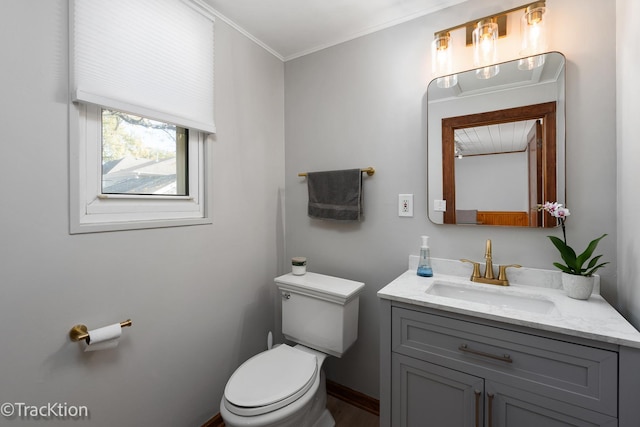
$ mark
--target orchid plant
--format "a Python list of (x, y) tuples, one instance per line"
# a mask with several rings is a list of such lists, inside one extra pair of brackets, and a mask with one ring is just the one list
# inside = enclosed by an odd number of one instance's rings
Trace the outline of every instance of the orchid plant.
[[(602, 255), (598, 255), (591, 258), (600, 240), (604, 238), (608, 234), (604, 234), (600, 237), (590, 242), (585, 251), (578, 255), (567, 243), (565, 224), (566, 219), (570, 214), (569, 210), (561, 204), (556, 202), (547, 202), (539, 206), (539, 210), (547, 211), (551, 216), (555, 217), (562, 228), (563, 235), (563, 239), (553, 236), (548, 236), (556, 248), (559, 250), (560, 254), (566, 265), (556, 262), (552, 264), (565, 273), (582, 276), (591, 276), (598, 270), (610, 262), (598, 263)], [(589, 261), (586, 267), (583, 266)]]

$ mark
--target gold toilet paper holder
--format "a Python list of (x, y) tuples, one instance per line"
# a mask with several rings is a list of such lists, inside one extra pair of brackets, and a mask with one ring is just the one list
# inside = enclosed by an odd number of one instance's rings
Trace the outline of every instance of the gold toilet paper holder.
[[(87, 344), (89, 343), (88, 340), (90, 338), (87, 326), (82, 324), (74, 325), (69, 332), (69, 336), (71, 341), (75, 342), (83, 340), (87, 340)], [(132, 325), (132, 321), (133, 320), (129, 319), (119, 323), (121, 327), (129, 327)]]

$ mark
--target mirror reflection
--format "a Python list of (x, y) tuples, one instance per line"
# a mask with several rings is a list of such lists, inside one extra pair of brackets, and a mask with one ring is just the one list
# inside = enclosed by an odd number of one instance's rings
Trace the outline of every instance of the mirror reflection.
[(491, 225), (531, 227), (552, 227), (557, 225), (553, 218), (537, 211), (537, 205), (547, 200), (564, 202), (564, 154), (565, 150), (564, 97), (564, 55), (554, 52), (544, 55), (544, 65), (532, 70), (519, 70), (517, 60), (500, 65), (500, 73), (492, 79), (480, 80), (475, 77), (475, 69), (458, 75), (458, 84), (451, 88), (439, 88), (434, 80), (429, 86), (427, 94), (428, 108), (428, 195), (430, 220), (438, 224)]

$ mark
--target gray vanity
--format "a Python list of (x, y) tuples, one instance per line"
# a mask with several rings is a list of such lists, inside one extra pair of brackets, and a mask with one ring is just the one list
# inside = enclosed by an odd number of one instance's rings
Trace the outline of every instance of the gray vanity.
[(431, 278), (418, 277), (410, 262), (410, 269), (378, 292), (381, 303), (381, 372), (380, 425), (388, 427), (423, 426), (432, 427), (538, 427), (579, 426), (640, 427), (640, 333), (612, 308), (596, 291), (587, 302), (568, 298), (560, 288), (560, 274), (556, 272), (524, 268), (510, 272), (512, 286), (504, 287), (469, 282), (470, 268), (456, 261), (433, 259), (435, 276)]

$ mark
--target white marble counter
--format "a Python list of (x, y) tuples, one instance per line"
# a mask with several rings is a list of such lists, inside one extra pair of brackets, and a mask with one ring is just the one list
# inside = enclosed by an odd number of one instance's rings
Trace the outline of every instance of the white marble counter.
[[(576, 300), (568, 297), (560, 287), (560, 274), (556, 271), (532, 269), (509, 269), (508, 274), (511, 285), (507, 287), (470, 282), (471, 265), (467, 266), (457, 261), (433, 259), (432, 263), (434, 270), (434, 277), (428, 278), (417, 276), (414, 264), (414, 260), (412, 256), (409, 263), (410, 269), (383, 288), (377, 294), (380, 298), (493, 320), (589, 339), (636, 348), (640, 348), (640, 333), (607, 302), (598, 294), (599, 286), (588, 300)], [(434, 295), (427, 293), (436, 282), (443, 284), (454, 282), (480, 290), (551, 301), (556, 307), (548, 313), (542, 314), (512, 308)]]

